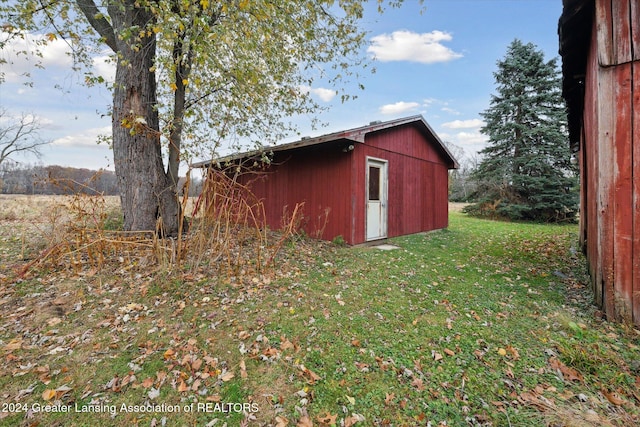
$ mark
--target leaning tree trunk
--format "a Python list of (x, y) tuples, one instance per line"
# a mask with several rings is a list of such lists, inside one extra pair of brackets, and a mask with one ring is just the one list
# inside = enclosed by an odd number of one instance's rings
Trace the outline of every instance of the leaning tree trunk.
[[(154, 64), (156, 48), (155, 34), (141, 32), (143, 38), (137, 38), (135, 33), (131, 38), (122, 38), (118, 40), (118, 60), (116, 72), (112, 121), (114, 164), (119, 186), (124, 220), (124, 229), (130, 231), (157, 231), (169, 236), (177, 234), (179, 225), (179, 205), (175, 186), (164, 170), (160, 139), (155, 76), (150, 70)], [(121, 22), (114, 22), (114, 28), (145, 28), (153, 19), (152, 14), (135, 6), (135, 2), (126, 0), (127, 7), (120, 14)]]

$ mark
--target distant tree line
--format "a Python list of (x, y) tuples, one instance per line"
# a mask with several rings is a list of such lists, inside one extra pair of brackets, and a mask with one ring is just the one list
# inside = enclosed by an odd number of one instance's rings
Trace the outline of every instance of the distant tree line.
[[(452, 202), (460, 202), (469, 203), (477, 201), (477, 182), (472, 179), (472, 174), (478, 166), (479, 160), (478, 156), (470, 157), (465, 156), (464, 152), (455, 154), (460, 168), (449, 171), (449, 200)], [(448, 148), (451, 150), (452, 144), (448, 144)]]
[[(107, 169), (94, 170), (53, 165), (45, 166), (41, 165), (21, 164), (16, 162), (6, 161), (0, 165), (0, 194), (24, 194), (55, 195), (84, 194), (119, 195), (117, 180), (115, 173)], [(190, 196), (198, 195), (202, 186), (202, 181), (195, 177), (190, 184), (189, 190)], [(185, 178), (180, 178), (180, 190), (184, 185)]]
[(60, 195), (80, 193), (91, 194), (118, 195), (117, 181), (114, 172), (102, 169), (97, 171), (88, 169), (56, 166), (27, 165), (9, 162), (5, 162), (0, 168), (0, 194), (27, 194)]

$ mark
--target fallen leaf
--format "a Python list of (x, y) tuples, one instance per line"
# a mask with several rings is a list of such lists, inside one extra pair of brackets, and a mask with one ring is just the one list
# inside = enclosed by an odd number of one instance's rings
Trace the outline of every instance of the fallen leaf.
[(193, 371), (198, 371), (201, 367), (203, 363), (203, 360), (201, 359), (197, 359), (193, 361), (192, 360), (191, 367)]
[(565, 380), (571, 381), (575, 380), (583, 382), (583, 378), (582, 374), (575, 369), (569, 367), (564, 364), (558, 359), (555, 357), (551, 357), (549, 360), (550, 366), (555, 370), (559, 372)]
[(296, 425), (296, 427), (313, 427), (313, 423), (309, 416), (306, 415), (301, 417)]
[(105, 386), (105, 389), (110, 390), (114, 392), (120, 392), (121, 390), (120, 383), (120, 379), (117, 375), (109, 381), (107, 383)]
[(344, 426), (346, 427), (350, 427), (354, 425), (359, 422), (364, 422), (365, 420), (364, 416), (363, 416), (359, 414), (352, 414), (352, 415), (345, 418), (344, 421)]
[(370, 365), (366, 363), (359, 362), (355, 362), (355, 365), (359, 371), (364, 372), (369, 372)]
[(422, 379), (417, 377), (415, 378), (414, 378), (411, 384), (413, 386), (417, 389), (417, 390), (422, 391), (425, 389), (424, 383)]
[(275, 419), (276, 423), (275, 427), (284, 427), (288, 426), (289, 422), (287, 418), (279, 416), (278, 417), (277, 415)]
[(276, 348), (272, 347), (267, 347), (263, 352), (264, 355), (268, 357), (270, 357), (277, 356), (279, 352)]
[(280, 346), (281, 351), (284, 351), (290, 349), (295, 349), (295, 345), (290, 341), (286, 338), (282, 337), (281, 340), (282, 340)]
[(15, 338), (17, 339), (12, 339), (5, 347), (6, 350), (11, 351), (19, 349), (22, 347), (22, 343), (23, 343), (22, 339)]
[(63, 397), (64, 395), (73, 390), (72, 388), (66, 385), (63, 385), (55, 389), (56, 394), (56, 398), (59, 399)]
[(56, 391), (52, 389), (46, 389), (42, 394), (42, 398), (46, 401), (48, 401), (52, 399), (56, 396)]
[(506, 413), (506, 409), (504, 408), (505, 404), (503, 402), (497, 401), (492, 401), (491, 403), (495, 406), (497, 407), (497, 411), (502, 413)]
[(524, 404), (534, 407), (539, 411), (544, 412), (550, 409), (555, 407), (553, 401), (547, 399), (543, 396), (541, 396), (533, 392), (522, 392), (518, 397), (518, 401)]
[(509, 378), (514, 379), (515, 379), (515, 376), (513, 372), (510, 367), (507, 367), (507, 369), (505, 371), (506, 374)]
[(321, 424), (332, 425), (336, 425), (337, 415), (332, 415), (328, 412), (323, 416), (318, 416), (317, 419)]
[(313, 384), (321, 379), (321, 377), (312, 371), (307, 368), (303, 365), (300, 365), (300, 368), (305, 376), (308, 377), (310, 385), (311, 384)]
[(157, 398), (158, 396), (159, 398), (160, 393), (159, 389), (156, 389), (152, 387), (147, 394), (149, 398), (150, 399), (152, 400)]
[(498, 351), (497, 351), (500, 356), (506, 356), (507, 352), (504, 348), (499, 348)]
[(246, 365), (244, 360), (241, 360), (240, 365), (239, 363), (240, 369), (240, 374), (242, 379), (246, 379), (248, 376), (246, 369)]
[(615, 392), (610, 392), (604, 389), (601, 390), (601, 391), (603, 395), (607, 398), (608, 401), (614, 405), (619, 406), (626, 402), (617, 396)]
[(145, 388), (150, 388), (154, 383), (154, 379), (151, 377), (149, 377), (142, 381), (142, 386)]
[(126, 375), (124, 378), (123, 376), (120, 386), (123, 387), (127, 385), (136, 381), (136, 379), (135, 375)]
[(385, 405), (387, 405), (387, 406), (391, 403), (392, 403), (395, 398), (395, 394), (393, 393), (386, 393), (385, 401)]
[(449, 356), (454, 356), (455, 354), (455, 352), (454, 351), (447, 348), (445, 348), (443, 352)]
[(518, 360), (520, 357), (518, 352), (515, 348), (510, 345), (509, 344), (506, 348), (507, 352), (509, 352), (514, 360)]
[(227, 382), (234, 378), (235, 374), (231, 371), (226, 371), (220, 375), (219, 379), (223, 381), (223, 382)]
[(47, 320), (47, 324), (50, 326), (54, 326), (62, 322), (62, 321), (63, 320), (58, 317), (52, 317)]
[(432, 351), (432, 356), (434, 360), (435, 361), (439, 361), (443, 359), (443, 356), (439, 353), (435, 351)]
[(178, 391), (180, 392), (184, 392), (189, 390), (189, 388), (185, 382), (183, 381), (181, 381), (177, 388)]

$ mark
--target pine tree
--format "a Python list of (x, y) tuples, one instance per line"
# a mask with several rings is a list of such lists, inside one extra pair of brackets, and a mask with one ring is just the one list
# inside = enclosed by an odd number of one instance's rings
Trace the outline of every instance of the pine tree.
[(494, 73), (498, 93), (491, 97), (490, 107), (481, 114), (487, 124), (480, 131), (489, 137), (488, 146), (481, 151), (481, 161), (473, 176), (477, 183), (476, 203), (466, 209), (470, 213), (489, 217), (551, 222), (575, 219), (578, 208), (577, 173), (576, 167), (572, 164), (567, 132), (566, 112), (561, 93), (561, 79), (555, 58), (545, 63), (543, 52), (530, 43), (525, 44), (516, 39), (509, 46), (505, 58), (497, 63), (498, 71)]

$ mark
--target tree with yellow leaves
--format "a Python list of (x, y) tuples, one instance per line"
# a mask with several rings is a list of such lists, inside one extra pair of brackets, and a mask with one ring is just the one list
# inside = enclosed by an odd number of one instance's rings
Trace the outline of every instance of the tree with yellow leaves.
[[(105, 0), (101, 3), (91, 0), (8, 0), (0, 5), (3, 44), (12, 38), (38, 34), (38, 44), (42, 46), (60, 37), (72, 47), (75, 63), (90, 66), (93, 57), (107, 47), (117, 65), (113, 87), (112, 138), (115, 168), (119, 183), (125, 230), (156, 230), (159, 217), (165, 234), (174, 235), (178, 232), (179, 205), (176, 192), (181, 154), (195, 149), (202, 151), (203, 141), (213, 145), (233, 138), (266, 142), (279, 140), (294, 128), (288, 118), (297, 114), (313, 114), (320, 107), (310, 96), (308, 88), (319, 80), (330, 83), (345, 100), (351, 96), (344, 89), (346, 80), (356, 77), (367, 63), (362, 48), (367, 39), (357, 23), (363, 15), (363, 0), (135, 0)], [(379, 11), (388, 6), (398, 7), (403, 0), (376, 0)], [(87, 83), (103, 82), (102, 78), (87, 72)]]

